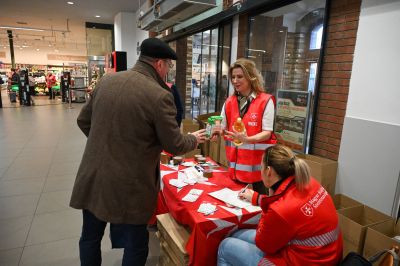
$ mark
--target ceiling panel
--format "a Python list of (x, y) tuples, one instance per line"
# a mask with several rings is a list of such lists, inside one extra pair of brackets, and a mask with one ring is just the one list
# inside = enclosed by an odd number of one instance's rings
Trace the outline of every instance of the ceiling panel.
[[(102, 23), (113, 24), (115, 15), (121, 12), (136, 12), (141, 1), (135, 0), (87, 0), (73, 1), (74, 5), (67, 4), (67, 1), (55, 0), (21, 0), (15, 1), (5, 0), (1, 0), (0, 7), (1, 11), (0, 22), (0, 26), (11, 26), (36, 28), (45, 30), (42, 31), (12, 30), (15, 45), (24, 49), (47, 49), (61, 53), (68, 53), (69, 50), (81, 50), (86, 48), (86, 39), (85, 22)], [(0, 51), (7, 51), (9, 42), (6, 29), (0, 29)]]

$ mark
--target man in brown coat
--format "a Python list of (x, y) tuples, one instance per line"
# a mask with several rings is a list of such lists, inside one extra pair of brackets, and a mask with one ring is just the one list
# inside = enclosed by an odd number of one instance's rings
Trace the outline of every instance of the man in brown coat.
[(159, 190), (160, 176), (159, 164), (161, 150), (177, 155), (183, 154), (196, 148), (198, 144), (204, 142), (204, 129), (185, 136), (181, 135), (179, 128), (175, 119), (176, 113), (173, 96), (163, 79), (168, 72), (171, 61), (177, 59), (175, 52), (164, 42), (156, 38), (149, 38), (142, 42), (139, 60), (131, 70), (105, 75), (98, 83), (90, 100), (83, 108), (77, 119), (80, 128), (88, 138), (83, 156), (75, 182), (70, 203), (71, 207), (83, 210), (83, 224), (81, 237), (79, 242), (81, 265), (101, 265), (101, 253), (100, 246), (106, 224), (110, 223), (110, 234), (113, 248), (124, 248), (123, 265), (145, 265), (148, 253), (148, 238), (147, 223), (155, 210)]

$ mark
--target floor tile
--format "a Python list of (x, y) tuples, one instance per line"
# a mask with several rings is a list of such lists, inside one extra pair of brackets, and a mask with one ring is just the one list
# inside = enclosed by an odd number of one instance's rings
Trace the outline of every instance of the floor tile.
[(41, 193), (45, 181), (45, 177), (41, 177), (43, 178), (20, 179), (12, 180), (3, 180), (3, 178), (0, 182), (0, 197), (9, 196), (23, 195), (28, 194), (37, 194)]
[(78, 161), (74, 161), (76, 162), (55, 162), (50, 166), (49, 175), (54, 176), (70, 175), (74, 175), (77, 173), (80, 162)]
[[(5, 156), (0, 156), (0, 169), (2, 169), (10, 167), (13, 162), (15, 159), (17, 155), (9, 155)], [(4, 151), (1, 151), (2, 154), (7, 154), (2, 152)]]
[(79, 238), (73, 238), (71, 239), (66, 239), (47, 243), (27, 246), (24, 248), (20, 264), (20, 266), (55, 266), (53, 265), (62, 266), (74, 266), (79, 265), (79, 249), (78, 244)]
[(26, 216), (33, 216), (35, 212), (38, 202), (40, 194), (33, 194), (31, 195), (12, 196), (8, 197), (0, 197), (0, 220), (15, 218)]
[(22, 253), (23, 248), (15, 248), (17, 249), (12, 249), (8, 250), (0, 251), (0, 266), (18, 266)]
[(37, 207), (36, 214), (40, 214), (58, 211), (66, 210), (70, 210), (69, 203), (71, 196), (72, 191), (70, 190), (65, 190), (61, 191), (57, 191), (53, 192), (42, 193)]
[(76, 176), (74, 175), (65, 175), (63, 176), (49, 176), (46, 181), (44, 187), (43, 192), (49, 192), (63, 190), (72, 190), (75, 180)]
[(35, 163), (30, 157), (29, 160), (15, 160), (12, 165), (7, 169), (6, 173), (3, 174), (3, 180), (9, 180), (25, 178), (33, 178), (46, 177), (49, 171), (50, 164), (48, 163), (42, 164), (44, 163)]
[(0, 220), (0, 250), (6, 250), (21, 247), (23, 247), (32, 221), (32, 216), (26, 216), (22, 217), (3, 220)]
[(29, 245), (44, 243), (71, 238), (78, 237), (80, 236), (81, 229), (82, 223), (82, 215), (80, 211), (73, 209), (55, 212), (35, 215), (27, 240), (26, 244)]

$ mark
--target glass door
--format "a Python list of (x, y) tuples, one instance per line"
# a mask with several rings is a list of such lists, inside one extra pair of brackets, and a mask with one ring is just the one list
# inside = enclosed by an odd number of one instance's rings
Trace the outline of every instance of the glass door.
[(190, 53), (190, 45), (192, 54), (191, 77), (188, 79), (191, 80), (191, 109), (186, 116), (190, 114), (193, 119), (199, 115), (220, 111), (224, 102), (227, 97), (229, 83), (227, 78), (230, 61), (230, 49), (231, 23), (200, 32), (188, 37), (188, 53)]

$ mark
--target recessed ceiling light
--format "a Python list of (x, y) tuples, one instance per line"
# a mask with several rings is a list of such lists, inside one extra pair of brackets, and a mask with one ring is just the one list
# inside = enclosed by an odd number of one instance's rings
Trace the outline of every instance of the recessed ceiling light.
[(67, 4), (72, 5), (75, 3), (70, 1), (68, 2), (67, 3)]
[(39, 51), (41, 49), (37, 48), (36, 51)]
[(95, 15), (96, 18), (100, 18), (102, 16), (98, 15)]

